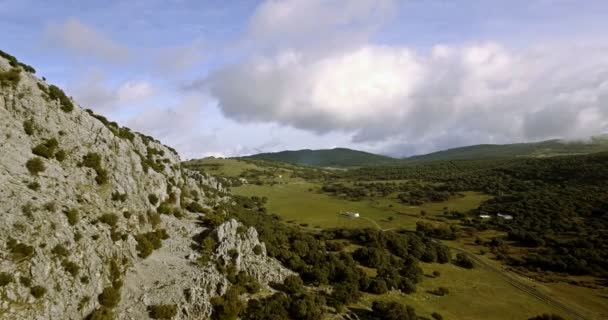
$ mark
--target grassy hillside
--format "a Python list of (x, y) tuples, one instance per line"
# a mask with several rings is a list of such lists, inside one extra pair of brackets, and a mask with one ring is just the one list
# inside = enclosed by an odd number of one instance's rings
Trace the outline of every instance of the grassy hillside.
[(485, 144), (449, 149), (424, 155), (414, 156), (404, 159), (405, 162), (416, 162), (450, 160), (471, 160), (494, 159), (502, 159), (520, 157), (547, 157), (563, 155), (574, 155), (585, 154), (608, 151), (608, 135), (593, 137), (589, 142), (567, 142), (560, 140), (550, 140), (532, 143), (522, 143), (499, 145)]
[(273, 153), (263, 153), (245, 157), (247, 158), (287, 162), (311, 166), (328, 167), (354, 167), (374, 165), (387, 165), (399, 163), (399, 160), (390, 157), (344, 148), (335, 148), (326, 150), (311, 150), (285, 151)]

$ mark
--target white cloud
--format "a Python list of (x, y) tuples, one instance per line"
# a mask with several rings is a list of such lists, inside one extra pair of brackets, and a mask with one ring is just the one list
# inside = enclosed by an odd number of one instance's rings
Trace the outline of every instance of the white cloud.
[(156, 94), (158, 90), (150, 83), (144, 80), (131, 80), (125, 81), (117, 85), (110, 84), (103, 73), (99, 71), (93, 71), (86, 77), (78, 81), (69, 92), (73, 92), (77, 100), (86, 107), (102, 112), (106, 113), (122, 107), (126, 107), (131, 104), (142, 104), (146, 102)]
[(106, 35), (83, 23), (79, 20), (75, 18), (71, 18), (62, 23), (51, 23), (46, 28), (46, 40), (49, 45), (56, 46), (69, 50), (77, 54), (85, 56), (92, 56), (114, 62), (123, 62), (127, 60), (129, 55), (129, 49), (125, 46), (116, 42)]
[(166, 73), (178, 73), (190, 69), (203, 61), (204, 57), (203, 52), (204, 46), (201, 40), (195, 40), (190, 43), (182, 45), (170, 47), (160, 48), (154, 59), (154, 63), (159, 72)]
[(259, 57), (214, 73), (201, 84), (217, 99), (225, 115), (240, 122), (273, 122), (318, 133), (340, 131), (352, 133), (354, 142), (406, 142), (416, 145), (443, 145), (442, 141), (509, 142), (557, 137), (572, 138), (588, 136), (608, 130), (608, 59), (603, 45), (546, 47), (511, 50), (500, 44), (490, 42), (459, 47), (439, 45), (425, 55), (406, 47), (362, 45), (358, 49), (313, 56), (304, 51), (286, 50), (272, 57)]
[(269, 0), (260, 4), (256, 9), (249, 23), (248, 37), (258, 45), (274, 45), (290, 47), (296, 45), (319, 46), (343, 45), (353, 39), (364, 37), (377, 26), (387, 20), (395, 6), (396, 1), (392, 0)]

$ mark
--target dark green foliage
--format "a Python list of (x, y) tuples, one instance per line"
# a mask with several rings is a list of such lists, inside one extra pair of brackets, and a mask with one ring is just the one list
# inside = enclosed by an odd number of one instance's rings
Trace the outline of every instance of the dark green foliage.
[(28, 119), (23, 122), (23, 127), (26, 134), (30, 136), (34, 134), (35, 126), (33, 119)]
[(64, 246), (61, 244), (57, 244), (51, 251), (51, 253), (57, 257), (67, 257), (69, 254), (69, 250)]
[(261, 245), (257, 244), (259, 245), (254, 246), (253, 251), (256, 255), (261, 255), (263, 251)]
[(168, 239), (168, 235), (164, 229), (160, 229), (158, 230), (141, 234), (135, 236), (137, 243), (136, 248), (138, 251), (140, 257), (145, 258), (149, 256), (153, 251), (162, 247), (162, 240)]
[(429, 293), (439, 296), (444, 296), (448, 294), (450, 290), (444, 287), (440, 287), (434, 290), (429, 291)]
[(114, 312), (109, 308), (103, 307), (100, 308), (95, 310), (90, 314), (90, 315), (86, 317), (86, 320), (114, 320), (115, 318)]
[(128, 196), (125, 192), (125, 194), (122, 194), (118, 191), (116, 191), (112, 193), (112, 198), (110, 198), (114, 201), (118, 201), (123, 202), (127, 200)]
[(380, 320), (417, 320), (418, 318), (413, 308), (409, 306), (405, 306), (397, 302), (374, 301), (372, 305), (372, 310), (375, 317)]
[(59, 107), (65, 112), (71, 112), (74, 108), (74, 106), (72, 102), (65, 94), (61, 89), (54, 85), (50, 85), (48, 88), (48, 94), (50, 99), (55, 100), (59, 100), (61, 106)]
[(210, 300), (213, 307), (212, 319), (219, 320), (234, 320), (238, 317), (240, 312), (244, 309), (245, 305), (243, 301), (239, 298), (240, 293), (239, 289), (235, 286), (231, 286), (226, 292), (224, 296), (220, 297), (214, 297)]
[(78, 274), (80, 270), (80, 267), (75, 263), (71, 261), (67, 260), (63, 260), (62, 262), (62, 266), (66, 272), (67, 272), (73, 277), (77, 277)]
[(40, 185), (37, 181), (33, 181), (29, 183), (28, 183), (27, 187), (32, 190), (37, 191), (40, 189)]
[(158, 305), (154, 305), (148, 306), (148, 311), (150, 318), (155, 319), (170, 319), (176, 316), (177, 314), (177, 305), (175, 304), (156, 304)]
[(463, 268), (471, 269), (474, 268), (474, 264), (472, 260), (466, 254), (462, 253), (458, 253), (456, 256), (456, 258), (453, 263), (458, 266), (462, 267)]
[(185, 208), (187, 210), (194, 213), (201, 213), (205, 211), (205, 208), (200, 204), (197, 202), (193, 201), (189, 203), (188, 203)]
[(67, 156), (66, 150), (60, 149), (54, 154), (56, 160), (60, 162), (64, 161)]
[(131, 132), (129, 128), (123, 127), (118, 130), (118, 136), (121, 138), (128, 140), (132, 142), (134, 140), (135, 136), (135, 134)]
[(530, 320), (565, 320), (564, 318), (558, 315), (554, 314), (543, 314), (530, 318), (528, 319)]
[(235, 284), (243, 288), (246, 292), (250, 294), (254, 294), (260, 291), (261, 287), (261, 286), (255, 277), (248, 275), (246, 272), (242, 271), (236, 275), (236, 279)]
[(46, 167), (41, 158), (36, 157), (31, 159), (26, 162), (26, 167), (31, 175), (37, 176), (40, 172), (46, 171)]
[(119, 220), (119, 216), (113, 213), (103, 214), (99, 219), (99, 221), (108, 225), (111, 227), (115, 227)]
[(30, 288), (30, 293), (37, 299), (41, 298), (42, 297), (46, 294), (47, 290), (47, 289), (41, 286), (37, 285)]
[(0, 71), (0, 87), (10, 87), (15, 88), (18, 84), (21, 78), (20, 71), (20, 70), (16, 68), (13, 68), (7, 71)]
[(74, 225), (78, 223), (80, 218), (79, 216), (79, 212), (77, 209), (73, 208), (66, 211), (65, 210), (65, 214), (68, 220), (68, 223), (73, 226)]
[(32, 283), (32, 282), (31, 278), (23, 276), (22, 275), (19, 279), (19, 283), (26, 287), (31, 287)]
[(101, 156), (97, 153), (92, 153), (90, 152), (84, 156), (82, 161), (80, 165), (90, 168), (94, 169), (97, 174), (95, 180), (100, 185), (106, 183), (108, 180), (108, 172), (102, 168), (101, 161)]
[(29, 245), (19, 242), (12, 238), (7, 241), (7, 246), (11, 254), (12, 259), (15, 261), (19, 261), (31, 258), (35, 251), (33, 247)]
[(17, 60), (17, 58), (1, 50), (0, 51), (0, 57), (4, 58), (8, 60), (11, 67), (16, 68), (20, 67), (21, 68), (27, 72), (32, 73), (32, 74), (36, 73), (36, 70), (32, 67)]
[(443, 316), (440, 314), (436, 312), (433, 312), (431, 315), (433, 319), (438, 320), (443, 320)]
[(49, 159), (54, 157), (55, 152), (58, 146), (58, 142), (55, 138), (51, 138), (40, 144), (39, 144), (32, 149), (32, 152), (36, 155)]
[(147, 213), (148, 220), (151, 226), (155, 227), (159, 225), (161, 223), (161, 219), (159, 214), (156, 212), (150, 210)]
[(157, 195), (153, 194), (149, 194), (148, 197), (148, 201), (149, 199), (150, 204), (155, 205), (157, 204), (159, 200)]
[(120, 290), (116, 288), (112, 287), (106, 287), (102, 292), (102, 293), (98, 295), (98, 302), (103, 306), (109, 308), (114, 308), (120, 301)]
[(14, 281), (14, 279), (12, 275), (6, 272), (0, 272), (0, 287), (3, 287)]

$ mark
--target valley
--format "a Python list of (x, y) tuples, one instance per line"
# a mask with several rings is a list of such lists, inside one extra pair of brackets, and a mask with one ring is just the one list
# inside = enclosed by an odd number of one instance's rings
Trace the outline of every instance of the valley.
[[(509, 239), (508, 232), (491, 227), (475, 228), (471, 221), (485, 222), (474, 213), (483, 203), (495, 198), (493, 194), (481, 190), (459, 191), (445, 200), (424, 202), (413, 205), (400, 200), (397, 186), (411, 185), (413, 181), (440, 186), (436, 179), (443, 165), (435, 163), (397, 174), (395, 168), (379, 169), (357, 169), (347, 172), (340, 170), (301, 166), (279, 162), (242, 159), (206, 159), (189, 162), (187, 166), (239, 181), (231, 189), (234, 194), (266, 198), (267, 212), (280, 216), (282, 222), (313, 234), (326, 229), (341, 228), (371, 228), (381, 230), (420, 232), (420, 223), (427, 223), (435, 228), (451, 230), (453, 234), (447, 237), (436, 235), (455, 252), (463, 251), (477, 261), (477, 267), (469, 271), (452, 265), (421, 263), (425, 276), (415, 293), (404, 294), (394, 290), (380, 296), (367, 293), (352, 308), (369, 308), (374, 300), (400, 301), (429, 316), (439, 307), (448, 319), (522, 319), (531, 314), (550, 313), (560, 314), (573, 319), (603, 319), (608, 313), (604, 303), (608, 292), (601, 278), (573, 275), (516, 267), (506, 262), (504, 257), (497, 259), (502, 253), (487, 245), (494, 239), (505, 239), (502, 250), (513, 256), (522, 256), (529, 248)], [(487, 163), (458, 163), (459, 170), (469, 176), (513, 165), (510, 160)], [(353, 189), (382, 190), (379, 186), (369, 188), (369, 184), (386, 184), (393, 186), (381, 194), (370, 191), (366, 194), (360, 194)], [(435, 287), (445, 287), (451, 293), (441, 297), (430, 293)], [(327, 192), (327, 185), (343, 185), (340, 192)], [(361, 214), (357, 218), (346, 216), (344, 212), (355, 212)], [(432, 276), (433, 271), (439, 271), (441, 276), (436, 278)], [(502, 218), (491, 219), (500, 225)], [(372, 276), (376, 269), (366, 269)], [(379, 174), (370, 174), (374, 170)]]

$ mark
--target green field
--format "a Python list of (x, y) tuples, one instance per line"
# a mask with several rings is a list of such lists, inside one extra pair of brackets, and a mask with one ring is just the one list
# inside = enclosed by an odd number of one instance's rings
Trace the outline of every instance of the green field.
[[(382, 295), (365, 294), (356, 307), (368, 308), (374, 300), (394, 300), (414, 307), (418, 315), (430, 318), (433, 312), (439, 312), (445, 319), (464, 320), (491, 319), (518, 320), (527, 319), (533, 316), (544, 313), (560, 313), (550, 307), (513, 287), (496, 274), (481, 268), (477, 268), (470, 270), (460, 268), (451, 264), (420, 263), (426, 276), (422, 282), (417, 285), (417, 292), (408, 295), (397, 292), (392, 292)], [(450, 292), (444, 296), (437, 296), (428, 292), (439, 287), (446, 287)], [(430, 276), (433, 271), (438, 271), (442, 274), (437, 279)]]
[[(288, 183), (271, 186), (245, 185), (232, 190), (235, 194), (247, 196), (264, 196), (268, 198), (268, 211), (277, 214), (287, 221), (293, 221), (299, 224), (307, 224), (311, 227), (329, 228), (334, 227), (379, 227), (383, 229), (404, 227), (413, 230), (418, 219), (411, 215), (419, 215), (421, 210), (427, 211), (430, 216), (438, 216), (443, 212), (443, 208), (447, 207), (452, 210), (466, 211), (477, 207), (482, 201), (487, 200), (488, 196), (472, 192), (465, 193), (463, 197), (455, 198), (445, 202), (433, 203), (428, 203), (421, 206), (408, 206), (400, 204), (395, 197), (389, 197), (371, 201), (372, 200), (353, 201), (337, 198), (318, 192), (319, 185), (301, 180), (294, 180)], [(339, 214), (346, 211), (359, 212), (362, 218), (349, 218)]]

